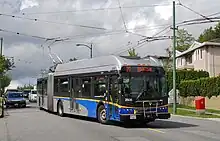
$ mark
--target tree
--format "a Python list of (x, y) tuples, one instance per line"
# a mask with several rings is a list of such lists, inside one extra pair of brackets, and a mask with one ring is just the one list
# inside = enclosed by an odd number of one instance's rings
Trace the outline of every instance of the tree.
[(19, 87), (18, 85), (17, 89), (23, 91), (21, 90), (28, 89), (34, 89), (34, 86), (32, 85), (26, 85)]
[(129, 56), (132, 57), (137, 57), (138, 55), (139, 54), (135, 52), (137, 51), (133, 48), (130, 48), (128, 51)]
[(5, 88), (9, 86), (11, 81), (11, 77), (7, 74), (6, 74), (2, 76), (1, 81), (1, 88), (4, 93), (5, 89)]
[(15, 67), (14, 64), (14, 63), (13, 59), (9, 59), (4, 56), (0, 56), (0, 73), (2, 74), (10, 70)]
[(74, 57), (75, 58), (71, 58), (70, 57), (69, 62), (78, 60), (78, 59)]
[(181, 51), (181, 52), (186, 50), (192, 45), (195, 40), (195, 38), (191, 35), (193, 34), (188, 33), (188, 31), (184, 29), (178, 29), (177, 32), (177, 45), (176, 49), (179, 51)]
[(11, 78), (5, 73), (15, 67), (14, 64), (14, 63), (13, 59), (9, 59), (4, 56), (0, 56), (0, 79), (1, 83), (0, 88), (0, 96), (2, 95), (2, 91), (3, 93), (5, 88), (6, 87), (10, 84), (11, 80)]
[(214, 28), (212, 27), (205, 29), (203, 33), (201, 34), (200, 35), (198, 39), (199, 42), (204, 42), (220, 38), (220, 21)]

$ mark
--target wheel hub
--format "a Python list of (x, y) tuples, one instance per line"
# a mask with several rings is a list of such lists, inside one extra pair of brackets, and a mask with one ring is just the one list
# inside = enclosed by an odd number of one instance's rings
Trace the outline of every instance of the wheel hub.
[(101, 120), (106, 120), (106, 110), (104, 108), (100, 113)]

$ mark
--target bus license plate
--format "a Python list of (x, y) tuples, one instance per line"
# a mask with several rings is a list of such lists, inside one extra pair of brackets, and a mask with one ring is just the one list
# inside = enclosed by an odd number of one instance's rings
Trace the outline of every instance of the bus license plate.
[(130, 115), (130, 119), (136, 119), (136, 115)]

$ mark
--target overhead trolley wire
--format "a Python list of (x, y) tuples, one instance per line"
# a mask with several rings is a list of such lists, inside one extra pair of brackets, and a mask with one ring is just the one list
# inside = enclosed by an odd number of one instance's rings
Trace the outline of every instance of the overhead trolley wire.
[(211, 19), (206, 16), (205, 16), (202, 14), (192, 9), (187, 6), (182, 4), (182, 3), (179, 2), (179, 5), (187, 9), (200, 16), (204, 18), (205, 19), (210, 20), (208, 21), (213, 21)]
[(42, 22), (54, 24), (67, 25), (71, 26), (75, 26), (79, 27), (88, 28), (102, 30), (106, 30), (108, 29), (97, 27), (84, 25), (74, 24), (67, 23), (57, 22), (44, 20), (36, 18), (30, 18), (24, 17), (13, 15), (0, 13), (0, 16), (5, 16), (15, 18), (23, 19), (38, 22), (36, 21)]
[[(107, 8), (99, 8), (95, 9), (91, 8), (93, 9), (89, 9), (73, 10), (59, 11), (55, 11), (39, 12), (32, 12), (26, 13), (24, 12), (20, 14), (24, 15), (37, 15), (50, 14), (54, 14), (69, 13), (84, 12), (98, 11), (111, 10), (118, 10), (119, 7), (111, 7)], [(172, 4), (168, 3), (166, 4), (161, 4), (145, 5), (129, 6), (124, 6), (120, 8), (124, 9), (128, 9), (143, 8), (151, 8), (151, 7), (153, 8), (159, 6), (169, 6)]]
[(50, 40), (51, 39), (51, 40), (55, 38), (49, 38), (33, 35), (31, 35), (23, 33), (11, 31), (10, 30), (2, 29), (0, 27), (0, 32), (5, 32), (19, 35), (26, 36), (34, 38), (36, 38), (44, 40)]

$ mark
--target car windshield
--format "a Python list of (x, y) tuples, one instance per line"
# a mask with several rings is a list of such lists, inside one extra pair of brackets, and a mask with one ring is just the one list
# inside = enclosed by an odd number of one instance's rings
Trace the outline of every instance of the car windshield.
[(21, 93), (8, 93), (8, 98), (22, 98), (23, 96), (23, 94)]
[(124, 76), (123, 79), (123, 90), (125, 94), (126, 97), (130, 97), (140, 99), (156, 98), (165, 96), (166, 94), (166, 81), (164, 77), (155, 76), (145, 75), (140, 75), (138, 76)]
[(24, 90), (23, 93), (25, 94), (27, 94), (31, 91), (27, 90)]
[(37, 91), (32, 91), (32, 94), (37, 94)]

